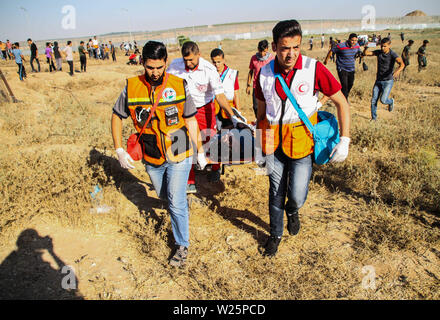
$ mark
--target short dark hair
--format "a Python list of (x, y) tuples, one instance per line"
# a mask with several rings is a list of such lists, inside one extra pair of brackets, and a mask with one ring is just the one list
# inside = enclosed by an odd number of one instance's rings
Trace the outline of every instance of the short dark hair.
[(217, 57), (218, 56), (222, 56), (220, 57), (224, 58), (224, 53), (221, 49), (217, 48), (215, 50), (214, 48), (211, 52), (211, 58)]
[(355, 33), (351, 33), (349, 36), (348, 40), (349, 38), (349, 40), (353, 38), (358, 38), (358, 35)]
[(300, 24), (295, 20), (285, 20), (277, 23), (277, 25), (272, 29), (274, 43), (277, 44), (279, 39), (281, 38), (288, 37), (293, 37), (298, 36), (302, 37), (302, 32)]
[(142, 59), (145, 63), (148, 59), (158, 60), (162, 60), (166, 61), (168, 56), (166, 47), (162, 42), (154, 41), (149, 41), (144, 45), (142, 53)]
[(46, 46), (49, 46), (50, 43), (48, 42), (46, 42)]
[(391, 39), (387, 37), (383, 38), (381, 41), (381, 45), (388, 43), (391, 43)]
[(258, 44), (258, 51), (261, 52), (267, 49), (268, 49), (269, 45), (268, 41), (266, 40), (261, 40)]
[(68, 42), (67, 40), (67, 45), (69, 45), (73, 42), (69, 40)]
[(409, 44), (413, 44), (415, 42), (413, 40), (409, 40), (408, 42)]
[(423, 44), (425, 44), (429, 43), (429, 40), (425, 40), (424, 39)]
[(84, 41), (81, 41), (80, 44), (84, 44)]
[(56, 40), (54, 43), (55, 46), (58, 46), (58, 42)]
[(15, 42), (14, 45), (17, 47), (19, 47), (19, 42)]
[(198, 54), (200, 51), (198, 46), (195, 42), (191, 41), (188, 41), (183, 44), (181, 51), (183, 57), (187, 57), (188, 56), (192, 53), (193, 54)]
[(27, 41), (32, 41), (32, 39), (30, 38), (28, 38)]

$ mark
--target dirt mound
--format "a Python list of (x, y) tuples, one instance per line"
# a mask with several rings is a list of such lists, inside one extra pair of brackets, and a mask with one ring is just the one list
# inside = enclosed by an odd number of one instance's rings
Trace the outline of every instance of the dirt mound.
[(427, 16), (424, 12), (419, 10), (416, 10), (411, 12), (407, 14), (405, 15), (407, 16)]

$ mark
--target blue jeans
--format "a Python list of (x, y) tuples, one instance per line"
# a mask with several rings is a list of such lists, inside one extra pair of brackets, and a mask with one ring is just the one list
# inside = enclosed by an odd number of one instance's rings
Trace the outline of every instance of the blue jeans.
[[(270, 185), (269, 194), (270, 233), (273, 236), (282, 237), (284, 227), (283, 223), (284, 211), (289, 215), (298, 211), (304, 204), (306, 200), (308, 192), (309, 184), (312, 172), (312, 154), (302, 159), (291, 159), (278, 151), (273, 156), (274, 160), (267, 163), (271, 166), (269, 178)], [(287, 196), (287, 205), (286, 202), (286, 194)]]
[(189, 213), (186, 190), (189, 175), (192, 165), (192, 157), (188, 157), (184, 161), (177, 163), (170, 163), (166, 162), (160, 166), (154, 166), (144, 162), (146, 170), (149, 175), (158, 196), (159, 197), (164, 200), (168, 200), (169, 212), (170, 212), (172, 229), (176, 245), (188, 247), (189, 245)]
[(394, 80), (389, 80), (385, 81), (376, 81), (373, 89), (373, 93), (371, 103), (371, 115), (374, 120), (377, 118), (377, 103), (380, 97), (382, 104), (388, 105), (392, 104), (393, 101), (389, 98), (390, 93), (393, 86)]

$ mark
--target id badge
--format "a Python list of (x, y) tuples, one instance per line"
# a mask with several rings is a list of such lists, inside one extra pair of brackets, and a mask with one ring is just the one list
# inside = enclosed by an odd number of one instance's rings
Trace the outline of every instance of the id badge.
[(175, 125), (179, 123), (178, 112), (178, 110), (176, 106), (170, 106), (165, 109), (165, 113), (166, 121), (167, 126), (171, 126)]

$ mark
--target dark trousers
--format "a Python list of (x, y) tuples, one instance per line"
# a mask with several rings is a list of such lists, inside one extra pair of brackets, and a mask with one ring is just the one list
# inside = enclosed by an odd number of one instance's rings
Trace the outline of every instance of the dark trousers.
[(3, 56), (6, 61), (8, 57), (7, 55), (7, 51), (5, 50), (3, 51), (1, 51)]
[(80, 56), (81, 70), (81, 72), (86, 72), (86, 68), (87, 60), (85, 55), (81, 55), (83, 56)]
[(338, 74), (342, 88), (341, 90), (347, 100), (350, 92), (353, 86), (355, 78), (355, 72), (349, 72), (342, 70), (338, 70)]
[(112, 58), (115, 63), (116, 61), (116, 55), (114, 51), (112, 54)]
[(73, 70), (73, 61), (67, 61), (68, 65), (69, 63), (70, 71), (69, 73), (72, 77), (74, 75)]
[(37, 62), (38, 68), (38, 72), (40, 72), (41, 71), (39, 59), (35, 56), (31, 56), (30, 60), (30, 64), (32, 69), (32, 71), (36, 71), (35, 67), (34, 69), (33, 61), (35, 60)]
[(52, 58), (48, 58), (47, 56), (47, 63), (48, 63), (50, 68), (50, 72), (55, 71), (56, 71), (56, 67), (55, 66)]
[(23, 63), (17, 63), (18, 67), (18, 72), (20, 80), (23, 81), (23, 79), (27, 77), (26, 71), (24, 66)]

